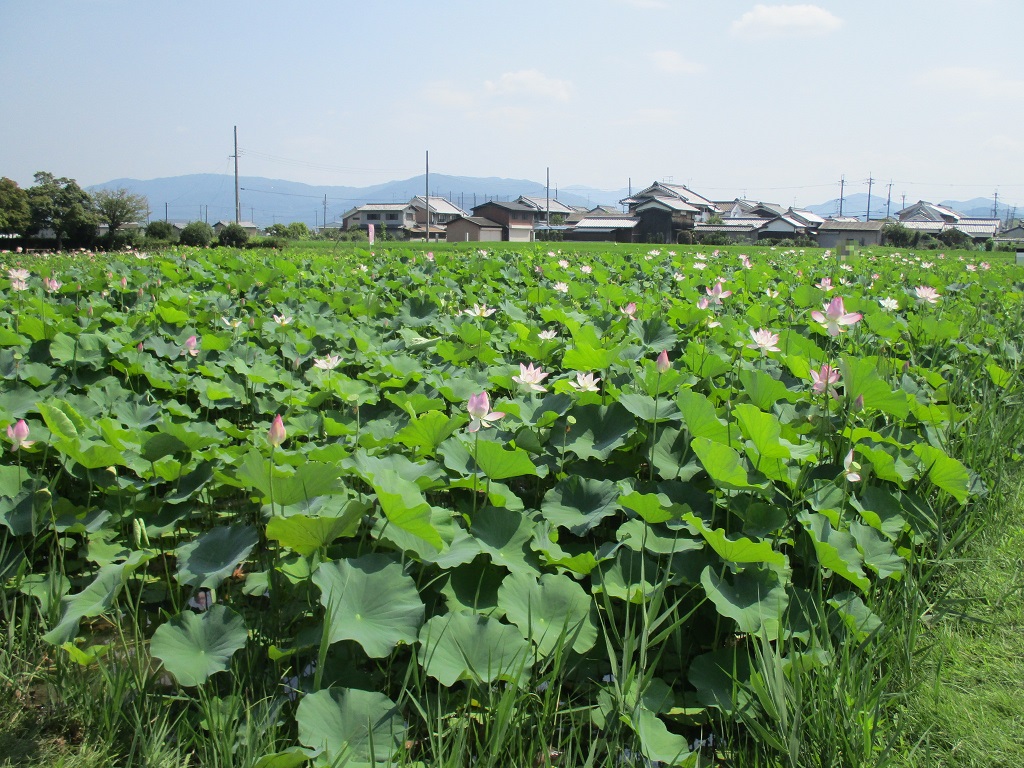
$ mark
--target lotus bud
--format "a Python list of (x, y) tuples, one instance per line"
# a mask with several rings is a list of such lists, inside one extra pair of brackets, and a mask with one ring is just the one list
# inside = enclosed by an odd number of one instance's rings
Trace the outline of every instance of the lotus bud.
[(664, 373), (672, 367), (668, 357), (667, 350), (663, 350), (659, 355), (656, 362), (656, 368), (659, 374)]
[(864, 398), (862, 393), (854, 399), (853, 404), (853, 408), (854, 412), (860, 412), (864, 410)]
[(276, 415), (268, 432), (268, 441), (271, 446), (276, 448), (282, 444), (286, 438), (286, 433), (282, 418), (279, 414)]

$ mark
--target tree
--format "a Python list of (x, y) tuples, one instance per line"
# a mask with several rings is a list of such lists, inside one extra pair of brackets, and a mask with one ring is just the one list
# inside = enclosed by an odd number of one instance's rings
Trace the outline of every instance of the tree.
[(884, 225), (882, 229), (883, 240), (887, 245), (900, 248), (910, 247), (913, 243), (915, 232), (903, 225), (897, 222), (891, 222)]
[(213, 239), (214, 235), (213, 230), (208, 224), (202, 221), (194, 221), (185, 226), (179, 236), (179, 243), (183, 245), (190, 246), (204, 247), (208, 246)]
[(90, 243), (95, 237), (96, 216), (92, 206), (92, 198), (72, 179), (56, 176), (47, 172), (39, 172), (34, 175), (35, 185), (28, 190), (31, 219), (28, 232), (34, 235), (49, 227), (54, 233), (58, 250), (62, 248), (65, 240), (69, 240), (75, 245)]
[(136, 222), (148, 213), (149, 207), (147, 198), (138, 194), (134, 194), (123, 188), (113, 189), (100, 189), (92, 195), (94, 206), (99, 221), (108, 225), (108, 237), (113, 240), (117, 230), (125, 224)]
[(218, 240), (221, 246), (238, 247), (242, 246), (249, 240), (249, 234), (240, 224), (233, 222), (223, 228), (218, 235)]
[(303, 222), (293, 222), (287, 226), (287, 231), (286, 238), (293, 240), (304, 240), (309, 238), (310, 233), (307, 225)]
[(31, 213), (28, 192), (20, 188), (17, 183), (6, 177), (1, 177), (0, 182), (0, 233), (11, 234), (23, 234), (31, 222)]
[(171, 241), (175, 239), (175, 230), (171, 224), (163, 220), (156, 220), (149, 223), (145, 229), (145, 234), (147, 238), (154, 240), (160, 240)]

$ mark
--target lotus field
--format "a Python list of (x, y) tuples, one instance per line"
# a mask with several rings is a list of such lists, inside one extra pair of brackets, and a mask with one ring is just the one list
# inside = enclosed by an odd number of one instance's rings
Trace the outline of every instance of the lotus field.
[[(610, 765), (639, 760), (677, 765), (716, 765), (742, 737), (765, 740), (775, 719), (769, 661), (805, 675), (835, 667), (845, 647), (865, 647), (892, 622), (917, 620), (875, 611), (879, 595), (898, 591), (921, 564), (943, 552), (993, 485), (997, 459), (980, 450), (1020, 396), (1022, 293), (1010, 263), (980, 254), (917, 255), (877, 249), (842, 258), (828, 251), (608, 245), (602, 249), (538, 245), (490, 250), (385, 246), (276, 252), (184, 249), (146, 255), (5, 256), (0, 279), (0, 427), (7, 435), (0, 471), (0, 559), (5, 647), (41, 647), (49, 680), (129, 680), (114, 712), (150, 704), (163, 720), (110, 725), (131, 735), (122, 760), (156, 740), (183, 746), (200, 737), (221, 745), (208, 754), (185, 745), (195, 764), (282, 766), (364, 764)], [(871, 750), (874, 704), (854, 717)], [(1020, 441), (1014, 433), (995, 447), (1008, 458)]]

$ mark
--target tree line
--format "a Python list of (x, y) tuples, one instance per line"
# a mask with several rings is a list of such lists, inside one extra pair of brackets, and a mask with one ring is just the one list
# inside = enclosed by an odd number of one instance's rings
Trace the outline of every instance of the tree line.
[(90, 193), (81, 188), (74, 179), (56, 176), (48, 172), (39, 172), (34, 175), (34, 185), (24, 189), (7, 177), (0, 178), (0, 234), (13, 235), (25, 238), (39, 238), (41, 234), (50, 231), (58, 249), (96, 245), (98, 225), (106, 225), (108, 231), (100, 244), (109, 247), (120, 247), (125, 225), (143, 219), (149, 212), (148, 200), (144, 196), (132, 193), (126, 189), (105, 189)]

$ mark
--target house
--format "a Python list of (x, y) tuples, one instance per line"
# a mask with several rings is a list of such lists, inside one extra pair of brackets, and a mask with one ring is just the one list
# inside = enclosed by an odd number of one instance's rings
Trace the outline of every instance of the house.
[[(429, 196), (430, 225), (432, 230), (436, 227), (442, 227), (455, 218), (468, 214), (446, 198), (438, 196)], [(425, 229), (427, 221), (427, 214), (428, 200), (423, 196), (415, 196), (408, 202), (415, 209), (415, 222)]]
[(726, 217), (719, 223), (696, 223), (694, 227), (694, 234), (699, 236), (712, 233), (723, 234), (731, 240), (737, 242), (756, 242), (759, 237), (760, 229), (766, 224), (767, 220), (759, 217)]
[(842, 246), (862, 246), (881, 245), (883, 240), (883, 229), (887, 221), (877, 220), (863, 222), (859, 221), (826, 220), (817, 230), (817, 239), (819, 247), (828, 248), (836, 248)]
[(910, 221), (927, 221), (953, 224), (962, 219), (962, 215), (951, 209), (925, 201), (919, 201), (897, 212), (896, 217), (902, 223)]
[(1018, 224), (1000, 233), (995, 237), (995, 242), (1000, 244), (1004, 243), (1011, 244), (1020, 244), (1024, 243), (1024, 225)]
[(566, 219), (576, 211), (573, 207), (566, 205), (554, 198), (527, 196), (521, 196), (514, 201), (534, 209), (534, 225), (542, 227), (547, 224), (557, 225), (564, 224)]
[(574, 225), (584, 218), (603, 217), (609, 216), (614, 217), (620, 217), (625, 215), (619, 208), (609, 205), (599, 205), (589, 209), (582, 206), (573, 206), (573, 212), (566, 217), (564, 224), (569, 225)]
[(563, 234), (564, 240), (579, 241), (610, 241), (628, 243), (635, 241), (635, 231), (641, 220), (637, 217), (632, 217), (620, 213), (616, 216), (604, 215), (584, 217), (571, 226), (566, 228)]
[(473, 218), (483, 218), (499, 224), (502, 228), (502, 240), (513, 242), (531, 242), (534, 238), (533, 224), (536, 212), (534, 208), (517, 202), (490, 201), (472, 208)]
[(697, 222), (707, 222), (710, 216), (720, 214), (720, 210), (714, 203), (684, 186), (662, 182), (656, 182), (645, 189), (619, 202), (628, 207), (629, 216), (641, 219), (636, 228), (638, 242), (674, 243), (680, 241), (682, 233), (692, 231)]
[(974, 242), (978, 243), (995, 238), (1001, 226), (1001, 220), (997, 218), (989, 218), (967, 217), (949, 208), (922, 200), (897, 212), (897, 217), (901, 225), (916, 232), (936, 237), (949, 230), (957, 230), (969, 236)]
[(446, 225), (446, 236), (448, 242), (499, 242), (503, 240), (503, 228), (501, 224), (483, 217), (471, 216), (461, 216), (449, 221)]
[[(240, 221), (238, 223), (242, 228), (250, 237), (257, 236), (260, 232), (259, 228), (254, 222)], [(217, 236), (228, 226), (236, 222), (222, 220), (215, 223), (212, 228)]]
[(395, 238), (404, 239), (414, 233), (416, 225), (415, 209), (411, 203), (371, 203), (355, 207), (346, 212), (342, 218), (342, 229), (360, 228), (366, 230), (372, 223), (378, 236), (386, 234)]

